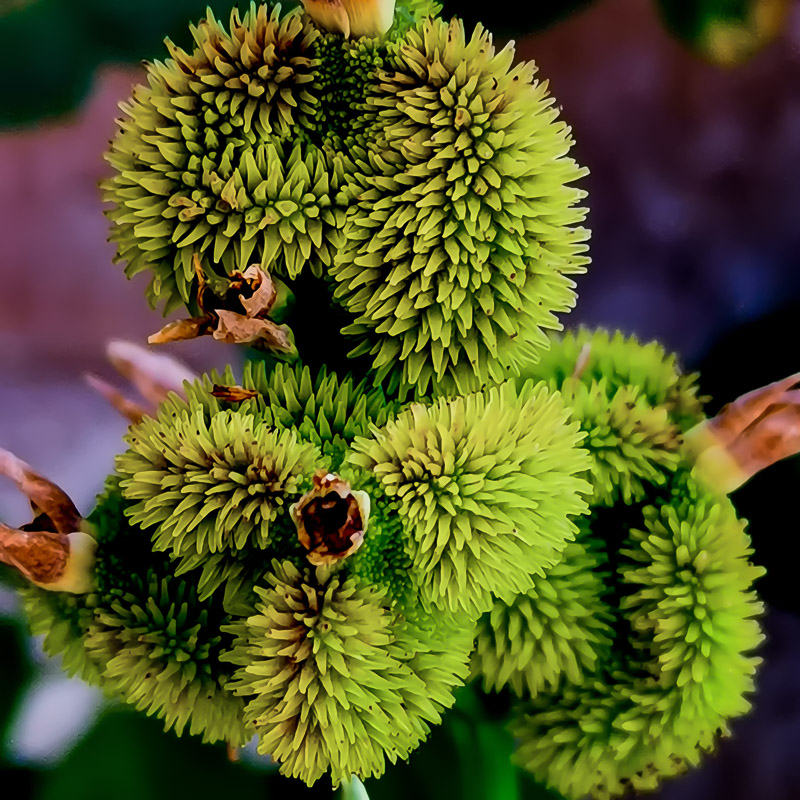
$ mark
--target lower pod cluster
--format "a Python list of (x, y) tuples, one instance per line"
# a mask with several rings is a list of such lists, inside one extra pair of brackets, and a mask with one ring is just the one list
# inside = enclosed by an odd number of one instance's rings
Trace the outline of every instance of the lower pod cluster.
[(648, 788), (696, 763), (735, 717), (746, 712), (758, 658), (760, 605), (751, 588), (762, 571), (750, 563), (750, 542), (731, 502), (698, 481), (682, 447), (684, 433), (703, 419), (695, 385), (658, 346), (585, 330), (553, 341), (547, 357), (525, 375), (479, 392), (402, 403), (367, 384), (302, 367), (247, 365), (239, 385), (229, 371), (203, 377), (131, 427), (115, 470), (87, 523), (98, 544), (89, 594), (25, 590), (32, 625), (50, 652), (63, 654), (65, 668), (176, 730), (238, 747), (254, 736), (285, 774), (311, 784), (327, 775), (335, 786), (353, 777), (378, 777), (388, 762), (406, 759), (440, 720), (471, 672), (491, 691), (508, 686), (518, 697), (513, 720), (517, 763), (570, 798), (608, 798)]

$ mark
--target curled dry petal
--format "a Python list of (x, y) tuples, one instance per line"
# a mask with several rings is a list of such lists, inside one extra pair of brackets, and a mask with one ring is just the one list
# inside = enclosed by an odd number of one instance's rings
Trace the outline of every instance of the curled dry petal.
[(116, 410), (132, 424), (136, 424), (150, 413), (150, 409), (125, 397), (122, 393), (109, 383), (94, 374), (86, 374), (85, 378), (88, 384), (99, 394)]
[(42, 476), (26, 463), (8, 451), (0, 448), (0, 475), (9, 478), (28, 499), (31, 503), (37, 516), (46, 518), (48, 527), (59, 533), (69, 533), (79, 529), (82, 519), (74, 504), (65, 492), (55, 484)]
[(100, 394), (131, 423), (138, 423), (144, 416), (153, 414), (158, 406), (173, 392), (184, 397), (184, 382), (195, 380), (196, 374), (184, 364), (170, 356), (154, 352), (137, 344), (121, 340), (113, 340), (108, 344), (106, 352), (109, 360), (121, 375), (130, 382), (144, 399), (145, 403), (128, 399), (115, 387), (100, 377), (89, 374), (85, 376), (88, 384)]
[(370, 503), (367, 493), (352, 490), (348, 482), (324, 470), (318, 470), (313, 479), (313, 488), (291, 507), (290, 512), (297, 528), (299, 541), (308, 552), (307, 557), (310, 563), (316, 566), (330, 565), (354, 553), (362, 544), (368, 520)]
[(91, 592), (96, 544), (96, 540), (87, 532), (77, 531), (66, 534), (46, 531), (13, 529), (0, 523), (0, 561), (16, 568), (24, 577), (44, 589), (81, 594)]
[(157, 332), (148, 337), (148, 344), (163, 344), (178, 341), (182, 341), (194, 339), (212, 332), (213, 322), (209, 317), (194, 317), (168, 323)]
[(244, 281), (248, 283), (252, 293), (248, 296), (240, 293), (239, 298), (247, 316), (255, 317), (261, 314), (265, 314), (273, 307), (277, 294), (274, 283), (268, 273), (261, 269), (259, 265), (253, 264), (244, 271), (243, 276)]
[(288, 335), (288, 329), (284, 326), (279, 326), (267, 319), (254, 319), (230, 311), (218, 310), (218, 325), (213, 332), (214, 339), (227, 343), (238, 344), (251, 344), (260, 346), (270, 350), (276, 350), (288, 353), (294, 351), (294, 346)]
[(223, 296), (217, 296), (210, 289), (199, 262), (199, 258), (195, 256), (195, 268), (199, 280), (198, 304), (203, 315), (169, 323), (147, 339), (150, 344), (160, 344), (211, 335), (218, 341), (234, 344), (250, 344), (257, 348), (285, 353), (295, 353), (295, 348), (288, 328), (277, 324), (267, 317), (279, 295), (271, 276), (257, 264), (250, 265), (243, 273), (237, 273), (229, 277), (228, 289)]
[(96, 542), (92, 536), (80, 529), (83, 520), (69, 497), (56, 485), (37, 473), (28, 465), (6, 450), (0, 449), (0, 474), (10, 478), (30, 501), (35, 513), (34, 521), (20, 529), (12, 528), (0, 523), (0, 561), (16, 568), (23, 576), (45, 589), (78, 593), (85, 593), (91, 590)]
[(718, 415), (697, 425), (686, 434), (685, 451), (694, 462), (694, 472), (713, 488), (726, 493), (732, 492), (754, 475), (777, 461), (800, 452), (800, 392), (796, 388), (800, 378), (799, 373), (747, 394), (722, 408)]
[(144, 399), (155, 406), (163, 402), (172, 391), (182, 396), (184, 383), (194, 381), (197, 376), (189, 367), (171, 356), (155, 352), (132, 342), (120, 340), (112, 340), (107, 347), (107, 355), (111, 363), (123, 377), (130, 381)]

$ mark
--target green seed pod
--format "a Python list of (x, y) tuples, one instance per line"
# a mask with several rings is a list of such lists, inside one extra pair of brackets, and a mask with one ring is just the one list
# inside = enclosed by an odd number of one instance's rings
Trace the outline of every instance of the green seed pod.
[(431, 391), (472, 391), (507, 378), (547, 346), (545, 330), (560, 327), (556, 315), (569, 310), (576, 300), (571, 276), (586, 269), (583, 192), (571, 185), (585, 173), (566, 155), (573, 141), (531, 63), (512, 66), (513, 48), (496, 53), (489, 34), (480, 27), (468, 38), (461, 22), (423, 18), (432, 4), (414, 2), (399, 8), (389, 37), (349, 39), (319, 31), (307, 17), (253, 4), (243, 17), (234, 9), (228, 30), (211, 16), (192, 30), (196, 46), (190, 54), (170, 45), (170, 59), (149, 66), (148, 86), (136, 88), (108, 157), (116, 173), (104, 185), (118, 258), (126, 262), (128, 275), (150, 271), (149, 299), (169, 309), (184, 303), (194, 315), (199, 309), (195, 258), (215, 291), (223, 295), (225, 278), (242, 272), (253, 262), (290, 281), (306, 269), (331, 279), (331, 295), (347, 317), (343, 333), (356, 338), (353, 354), (371, 355), (377, 383), (388, 377), (389, 389), (422, 396)]
[(482, 619), (473, 669), (491, 689), (508, 685), (527, 700), (520, 705), (513, 729), (519, 741), (518, 762), (568, 797), (612, 798), (630, 787), (642, 791), (696, 763), (732, 717), (746, 712), (757, 660), (750, 654), (762, 638), (756, 618), (762, 609), (750, 587), (762, 571), (749, 563), (749, 540), (729, 501), (695, 483), (681, 448), (682, 432), (703, 417), (693, 377), (681, 375), (674, 359), (657, 344), (644, 345), (622, 335), (583, 331), (556, 339), (540, 363), (525, 372), (559, 389), (586, 437), (583, 444), (590, 454), (591, 512), (563, 560), (508, 606), (499, 603)]
[(604, 600), (607, 564), (605, 556), (584, 533), (588, 520), (583, 516), (579, 521), (582, 531), (577, 540), (568, 544), (560, 561), (541, 576), (535, 576), (533, 588), (509, 604), (498, 602), (480, 621), (472, 663), (473, 675), (482, 678), (486, 690), (498, 690), (507, 685), (519, 696), (535, 696), (544, 690), (555, 691), (563, 678), (577, 683), (586, 675), (591, 675), (600, 660), (607, 656), (613, 637), (613, 618)]
[[(129, 512), (132, 523), (153, 532), (153, 549), (167, 552), (177, 559), (176, 575), (200, 568), (201, 597), (206, 598), (224, 579), (219, 570), (227, 566), (228, 578), (236, 576), (231, 558), (243, 551), (264, 550), (271, 542), (271, 526), (278, 516), (288, 512), (289, 501), (307, 490), (315, 469), (324, 466), (317, 447), (300, 439), (294, 430), (280, 431), (246, 413), (230, 410), (214, 413), (206, 420), (203, 407), (196, 403), (180, 411), (165, 407), (156, 418), (146, 418), (127, 435), (129, 450), (116, 459), (123, 494), (132, 504)], [(234, 565), (243, 568), (241, 561)]]
[(572, 308), (575, 297), (570, 275), (584, 271), (586, 231), (578, 226), (586, 213), (576, 206), (584, 193), (570, 185), (585, 173), (566, 154), (571, 144), (569, 129), (558, 118), (544, 84), (532, 83), (535, 68), (531, 63), (512, 66), (513, 48), (496, 53), (490, 37), (479, 25), (469, 39), (461, 22), (429, 19), (389, 47), (388, 65), (367, 97), (366, 107), (376, 124), (362, 155), (356, 152), (358, 198), (349, 210), (347, 226), (333, 264), (337, 300), (358, 319), (344, 331), (362, 340), (355, 352), (371, 354), (378, 381), (389, 375), (392, 385), (424, 394), (430, 387), (450, 392), (474, 391), (489, 381), (500, 382), (548, 345), (543, 329), (559, 327), (555, 314)]
[(708, 495), (686, 477), (668, 501), (645, 506), (626, 524), (614, 510), (604, 510), (612, 519), (593, 521), (590, 537), (605, 547), (617, 563), (606, 584), (608, 613), (613, 614), (615, 637), (610, 653), (578, 682), (566, 677), (555, 691), (545, 690), (521, 706), (512, 729), (519, 742), (516, 761), (569, 798), (591, 797), (601, 799), (620, 796), (630, 787), (637, 791), (653, 790), (662, 779), (682, 772), (713, 747), (718, 734), (728, 734), (728, 721), (749, 711), (747, 695), (753, 691), (753, 675), (760, 660), (751, 654), (763, 638), (756, 618), (764, 611), (750, 587), (764, 571), (749, 564), (750, 542), (728, 499)]
[(589, 468), (586, 453), (578, 448), (581, 437), (558, 395), (542, 385), (526, 385), (518, 395), (509, 383), (484, 393), (439, 400), (429, 406), (414, 404), (369, 437), (356, 439), (349, 462), (374, 473), (384, 493), (397, 504), (397, 512), (407, 531), (413, 578), (419, 583), (421, 596), (436, 607), (476, 615), (490, 608), (493, 595), (508, 599), (531, 587), (535, 575), (554, 564), (577, 528), (569, 517), (585, 511), (582, 495), (589, 487), (577, 474)]
[[(413, 634), (385, 607), (383, 591), (326, 567), (299, 570), (287, 562), (275, 562), (272, 573), (267, 574), (268, 588), (259, 587), (256, 614), (230, 628), (239, 636), (237, 647), (228, 659), (240, 666), (230, 687), (247, 701), (244, 718), (255, 727), (260, 737), (259, 751), (279, 760), (282, 772), (311, 784), (328, 771), (335, 786), (354, 775), (363, 778), (382, 775), (386, 760), (404, 759), (427, 734), (429, 724), (439, 722), (441, 710), (453, 703), (452, 688), (464, 681), (472, 633), (458, 635), (455, 625), (444, 649), (441, 640), (419, 628)], [(441, 648), (450, 652), (446, 658), (438, 658)]]
[(100, 674), (98, 666), (87, 653), (84, 638), (92, 618), (91, 610), (87, 609), (84, 596), (61, 592), (52, 592), (29, 584), (18, 589), (31, 633), (37, 636), (41, 635), (44, 652), (51, 656), (60, 656), (62, 670), (68, 675), (77, 677), (90, 684), (100, 684)]
[(116, 174), (104, 184), (105, 196), (111, 203), (112, 239), (117, 243), (119, 259), (126, 261), (128, 276), (149, 269), (153, 274), (148, 293), (152, 305), (164, 302), (167, 308), (196, 304), (193, 253), (200, 253), (204, 270), (213, 282), (256, 262), (292, 277), (309, 261), (317, 274), (331, 261), (327, 232), (342, 224), (344, 211), (337, 197), (343, 173), (342, 158), (307, 143), (316, 123), (318, 95), (313, 88), (317, 64), (313, 46), (321, 35), (306, 17), (253, 3), (242, 18), (237, 9), (232, 10), (229, 31), (211, 15), (192, 30), (196, 48), (190, 53), (168, 43), (171, 58), (148, 66), (148, 86), (136, 87), (108, 156)]

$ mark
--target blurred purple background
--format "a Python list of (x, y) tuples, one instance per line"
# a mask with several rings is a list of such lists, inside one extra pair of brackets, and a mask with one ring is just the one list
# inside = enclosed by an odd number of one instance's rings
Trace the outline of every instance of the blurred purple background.
[[(702, 63), (665, 32), (649, 2), (642, 0), (605, 0), (551, 30), (518, 43), (521, 56), (535, 59), (574, 130), (577, 159), (592, 170), (584, 185), (590, 193), (593, 265), (579, 283), (579, 309), (565, 322), (610, 326), (661, 339), (691, 365), (699, 362), (720, 336), (745, 321), (763, 316), (800, 296), (800, 7), (795, 3), (784, 38), (749, 63), (732, 71)], [(86, 511), (118, 451), (125, 425), (81, 380), (83, 370), (111, 376), (103, 360), (103, 343), (112, 336), (142, 340), (161, 323), (143, 300), (144, 280), (127, 281), (113, 265), (96, 184), (107, 171), (101, 155), (114, 130), (117, 104), (142, 75), (137, 68), (106, 67), (98, 74), (92, 95), (74, 116), (28, 130), (0, 133), (0, 278), (0, 442), (63, 485)], [(775, 612), (767, 620), (769, 640), (755, 713), (735, 726), (736, 735), (704, 769), (669, 785), (658, 796), (667, 799), (798, 800), (800, 794), (800, 635), (800, 619)], [(198, 368), (220, 365), (233, 355), (221, 345), (186, 345), (172, 351)], [(12, 523), (24, 521), (26, 507), (8, 486), (0, 484), (0, 518)], [(785, 373), (797, 369), (792, 342), (785, 342)], [(757, 352), (741, 352), (742, 363), (758, 358)]]

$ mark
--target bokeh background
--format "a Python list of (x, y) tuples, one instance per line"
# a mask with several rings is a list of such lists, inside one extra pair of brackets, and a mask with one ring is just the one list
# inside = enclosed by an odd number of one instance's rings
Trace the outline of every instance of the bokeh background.
[[(800, 369), (800, 25), (800, 3), (787, 0), (621, 0), (529, 2), (495, 0), (485, 4), (451, 3), (448, 8), (516, 40), (520, 58), (535, 59), (575, 132), (577, 158), (587, 166), (593, 265), (579, 282), (580, 302), (566, 324), (600, 325), (659, 339), (678, 352), (687, 369), (699, 369), (712, 411), (740, 394)], [(11, 449), (64, 487), (86, 513), (120, 447), (126, 425), (84, 384), (83, 372), (111, 376), (102, 356), (109, 338), (143, 339), (161, 324), (145, 305), (142, 280), (127, 281), (112, 261), (97, 184), (107, 170), (101, 155), (114, 130), (118, 103), (142, 77), (140, 59), (159, 57), (164, 34), (186, 44), (187, 22), (205, 13), (201, 0), (0, 0), (0, 446)], [(241, 798), (330, 798), (330, 787), (304, 788), (277, 777), (273, 765), (246, 752), (241, 764), (228, 764), (224, 750), (163, 734), (159, 723), (108, 705), (95, 691), (65, 677), (25, 633), (7, 572), (0, 572), (0, 796), (40, 800), (116, 800), (184, 796), (201, 800), (235, 792)], [(770, 570), (759, 587), (768, 605), (764, 659), (752, 715), (740, 721), (703, 768), (666, 785), (653, 800), (799, 800), (800, 794), (800, 608), (795, 563), (789, 554), (797, 534), (800, 466), (795, 458), (772, 468), (736, 494), (734, 500), (749, 521), (758, 560)], [(486, 699), (467, 688), (447, 721), (413, 757), (367, 785), (372, 800), (451, 797), (466, 800), (529, 800), (553, 796), (507, 766), (511, 741), (501, 726), (507, 698)], [(223, 346), (188, 343), (173, 352), (201, 370), (238, 357)], [(9, 485), (0, 485), (0, 518), (11, 524), (26, 522), (27, 508)], [(223, 16), (232, 3), (210, 3)]]

